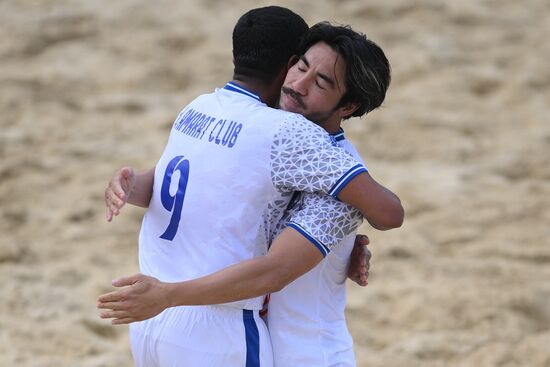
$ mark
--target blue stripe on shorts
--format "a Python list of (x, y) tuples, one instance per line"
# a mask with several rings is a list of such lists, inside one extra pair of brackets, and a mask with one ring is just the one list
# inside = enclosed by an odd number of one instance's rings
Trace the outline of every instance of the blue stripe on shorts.
[(246, 352), (246, 367), (260, 367), (259, 348), (259, 334), (252, 310), (243, 310), (243, 319), (245, 328), (246, 340), (247, 351)]

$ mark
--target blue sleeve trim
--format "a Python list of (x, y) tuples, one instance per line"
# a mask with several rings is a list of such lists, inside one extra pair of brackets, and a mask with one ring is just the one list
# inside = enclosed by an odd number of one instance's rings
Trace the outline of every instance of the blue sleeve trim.
[(365, 166), (361, 164), (357, 164), (357, 165), (353, 167), (349, 170), (340, 178), (329, 192), (329, 196), (330, 195), (336, 198), (339, 193), (347, 184), (352, 179), (359, 174), (364, 172), (368, 172)]
[(296, 230), (316, 246), (318, 250), (322, 253), (323, 257), (326, 257), (330, 251), (328, 248), (319, 241), (318, 241), (311, 235), (301, 226), (298, 223), (294, 222), (288, 222), (287, 226), (295, 229)]

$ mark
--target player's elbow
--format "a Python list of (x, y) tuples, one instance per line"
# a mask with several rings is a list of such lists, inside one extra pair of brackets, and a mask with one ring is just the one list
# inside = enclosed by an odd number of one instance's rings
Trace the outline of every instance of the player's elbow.
[(278, 292), (285, 288), (288, 284), (292, 282), (293, 278), (289, 269), (283, 265), (275, 267), (271, 272), (270, 270), (268, 285), (269, 293), (273, 293)]
[(401, 227), (404, 221), (404, 209), (400, 202), (398, 204), (391, 207), (384, 211), (377, 220), (369, 221), (370, 224), (375, 228), (379, 230), (388, 230), (397, 228)]
[(269, 287), (269, 293), (275, 293), (280, 291), (283, 290), (286, 285), (284, 282), (278, 282), (276, 283), (272, 283), (272, 285), (273, 286)]
[(270, 293), (273, 293), (278, 292), (282, 290), (291, 282), (290, 277), (286, 274), (282, 272), (281, 273), (274, 277)]
[(399, 202), (393, 209), (390, 214), (389, 223), (390, 228), (397, 228), (401, 227), (404, 221), (404, 217), (405, 215), (403, 206)]

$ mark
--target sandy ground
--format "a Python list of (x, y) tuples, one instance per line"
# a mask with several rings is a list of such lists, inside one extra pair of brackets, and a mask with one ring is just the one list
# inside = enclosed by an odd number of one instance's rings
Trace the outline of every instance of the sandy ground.
[[(350, 24), (369, 35), (385, 49), (393, 67), (393, 82), (384, 108), (363, 119), (346, 122), (345, 129), (362, 154), (373, 175), (400, 194), (407, 211), (406, 223), (401, 230), (379, 233), (364, 225), (361, 231), (372, 236), (373, 268), (369, 286), (365, 290), (350, 284), (347, 316), (355, 341), (358, 366), (550, 366), (550, 66), (550, 3), (544, 0), (515, 1), (501, 0), (446, 2), (433, 0), (311, 1), (282, 1), (312, 23), (326, 19)], [(163, 149), (171, 122), (181, 108), (196, 95), (222, 85), (231, 75), (230, 33), (239, 14), (266, 1), (233, 1), (231, 8), (223, 1), (89, 1), (20, 0), (0, 2), (0, 366), (132, 366), (125, 327), (111, 327), (96, 316), (95, 297), (109, 288), (110, 278), (137, 272), (136, 241), (143, 210), (129, 207), (112, 225), (105, 222), (102, 198), (104, 186), (115, 169), (126, 163), (140, 168), (153, 165)]]

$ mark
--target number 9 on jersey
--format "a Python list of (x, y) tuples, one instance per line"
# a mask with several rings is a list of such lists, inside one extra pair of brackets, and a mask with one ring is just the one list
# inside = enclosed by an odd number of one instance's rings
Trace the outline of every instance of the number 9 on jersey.
[[(177, 232), (181, 216), (189, 174), (189, 160), (185, 159), (184, 156), (177, 156), (170, 161), (166, 169), (163, 180), (161, 190), (161, 201), (164, 208), (172, 213), (169, 223), (165, 231), (160, 237), (160, 238), (171, 241), (173, 240)], [(178, 178), (177, 189), (174, 195), (171, 194), (176, 186), (176, 182), (172, 183), (172, 180)]]

